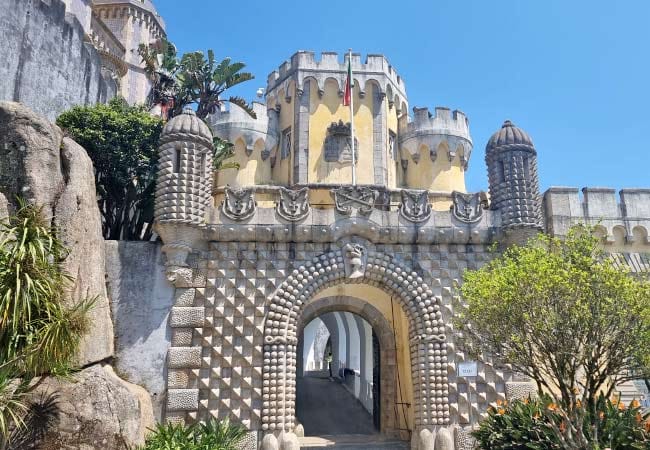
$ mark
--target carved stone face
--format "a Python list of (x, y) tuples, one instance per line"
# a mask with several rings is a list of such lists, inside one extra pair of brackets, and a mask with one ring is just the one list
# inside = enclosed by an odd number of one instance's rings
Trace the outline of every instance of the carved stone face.
[(346, 244), (344, 250), (348, 266), (348, 277), (352, 279), (359, 278), (364, 276), (364, 264), (363, 260), (365, 249), (361, 245), (357, 244)]

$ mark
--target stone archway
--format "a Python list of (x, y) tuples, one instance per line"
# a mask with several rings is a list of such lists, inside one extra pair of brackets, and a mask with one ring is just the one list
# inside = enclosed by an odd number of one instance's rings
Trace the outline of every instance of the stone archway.
[(399, 437), (399, 425), (393, 403), (397, 395), (396, 389), (397, 367), (395, 363), (396, 357), (396, 343), (391, 325), (381, 312), (368, 302), (355, 297), (347, 296), (338, 296), (322, 298), (309, 303), (304, 309), (298, 323), (298, 336), (300, 336), (304, 326), (317, 317), (330, 312), (347, 312), (355, 314), (367, 321), (375, 332), (379, 341), (381, 351), (380, 368), (382, 392), (380, 401), (381, 423), (380, 433), (393, 437)]
[(271, 297), (265, 327), (263, 358), (263, 394), (262, 427), (264, 431), (273, 433), (292, 432), (295, 425), (296, 376), (298, 332), (298, 322), (312, 298), (325, 288), (342, 283), (360, 283), (378, 287), (397, 299), (409, 322), (409, 342), (411, 361), (411, 372), (414, 394), (414, 428), (418, 429), (449, 424), (450, 418), (448, 401), (447, 352), (440, 302), (418, 274), (402, 262), (389, 255), (369, 250), (359, 244), (347, 243), (342, 248), (313, 258), (311, 262), (294, 270)]

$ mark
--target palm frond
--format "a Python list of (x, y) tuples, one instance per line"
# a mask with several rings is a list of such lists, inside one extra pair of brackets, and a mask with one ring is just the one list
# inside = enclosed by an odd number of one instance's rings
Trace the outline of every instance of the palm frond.
[(251, 105), (248, 104), (243, 98), (236, 96), (231, 96), (228, 101), (240, 107), (241, 108), (254, 119), (258, 118), (257, 117)]

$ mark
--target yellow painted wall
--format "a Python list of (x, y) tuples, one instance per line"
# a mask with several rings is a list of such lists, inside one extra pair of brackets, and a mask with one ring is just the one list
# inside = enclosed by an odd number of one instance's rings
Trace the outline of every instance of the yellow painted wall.
[(458, 153), (450, 163), (448, 156), (448, 151), (445, 145), (442, 145), (438, 148), (436, 160), (432, 161), (430, 157), (430, 150), (427, 146), (423, 145), (419, 148), (420, 158), (417, 164), (410, 158), (406, 175), (406, 181), (409, 188), (416, 189), (427, 189), (433, 191), (439, 191), (450, 192), (455, 190), (462, 192), (466, 191), (464, 172)]
[[(310, 98), (309, 151), (308, 177), (310, 183), (351, 183), (352, 177), (351, 163), (325, 162), (324, 157), (324, 144), (328, 128), (332, 123), (341, 120), (345, 123), (350, 122), (349, 106), (343, 106), (342, 98), (338, 96), (339, 86), (335, 80), (331, 79), (325, 82), (323, 98), (319, 98), (317, 89), (311, 88)], [(359, 160), (357, 164), (357, 184), (372, 184), (374, 180), (373, 169), (372, 124), (373, 92), (367, 91), (364, 99), (359, 99), (359, 87), (355, 85), (354, 92), (355, 135), (359, 146)]]
[(256, 141), (253, 147), (253, 151), (249, 157), (246, 153), (246, 146), (243, 139), (239, 139), (234, 142), (235, 155), (226, 161), (239, 163), (240, 167), (237, 171), (232, 170), (216, 171), (216, 182), (218, 187), (222, 187), (228, 184), (232, 186), (245, 186), (267, 184), (271, 183), (271, 170), (269, 158), (263, 162), (261, 154), (264, 147), (264, 142), (260, 139)]
[[(394, 324), (396, 343), (396, 351), (400, 385), (398, 391), (398, 397), (397, 402), (411, 404), (410, 408), (403, 406), (404, 412), (398, 404), (399, 428), (408, 428), (413, 430), (414, 420), (414, 409), (413, 382), (411, 374), (411, 366), (409, 340), (409, 326), (407, 317), (397, 299), (393, 299), (393, 303), (391, 308), (391, 296), (384, 291), (376, 287), (360, 284), (340, 284), (321, 291), (315, 296), (314, 300), (328, 297), (347, 296), (358, 298), (372, 305), (380, 311), (389, 324)], [(408, 423), (404, 423), (404, 414), (406, 416)]]

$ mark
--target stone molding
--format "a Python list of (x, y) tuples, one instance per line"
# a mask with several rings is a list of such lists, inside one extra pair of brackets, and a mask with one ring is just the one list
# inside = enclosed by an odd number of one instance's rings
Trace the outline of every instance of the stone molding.
[(482, 192), (472, 194), (468, 194), (456, 191), (452, 191), (453, 204), (451, 208), (454, 217), (461, 222), (471, 224), (478, 222), (482, 219), (484, 209), (488, 208), (488, 202), (486, 194)]
[(399, 209), (400, 216), (411, 222), (416, 223), (421, 223), (427, 221), (431, 216), (432, 212), (432, 208), (429, 202), (429, 196), (428, 191), (402, 190), (401, 194), (402, 200)]
[(331, 191), (335, 201), (335, 207), (338, 212), (345, 215), (350, 215), (353, 210), (357, 210), (360, 214), (369, 215), (375, 206), (375, 202), (379, 196), (379, 191), (370, 187), (356, 186), (342, 186)]
[(309, 188), (291, 189), (281, 187), (279, 191), (280, 197), (279, 201), (276, 204), (276, 211), (279, 216), (285, 220), (293, 222), (305, 219), (309, 214), (311, 210), (309, 202)]
[(222, 213), (231, 220), (236, 221), (243, 221), (249, 219), (254, 215), (256, 208), (256, 204), (253, 190), (245, 188), (236, 188), (226, 187), (224, 191), (225, 193), (225, 198), (221, 206)]

